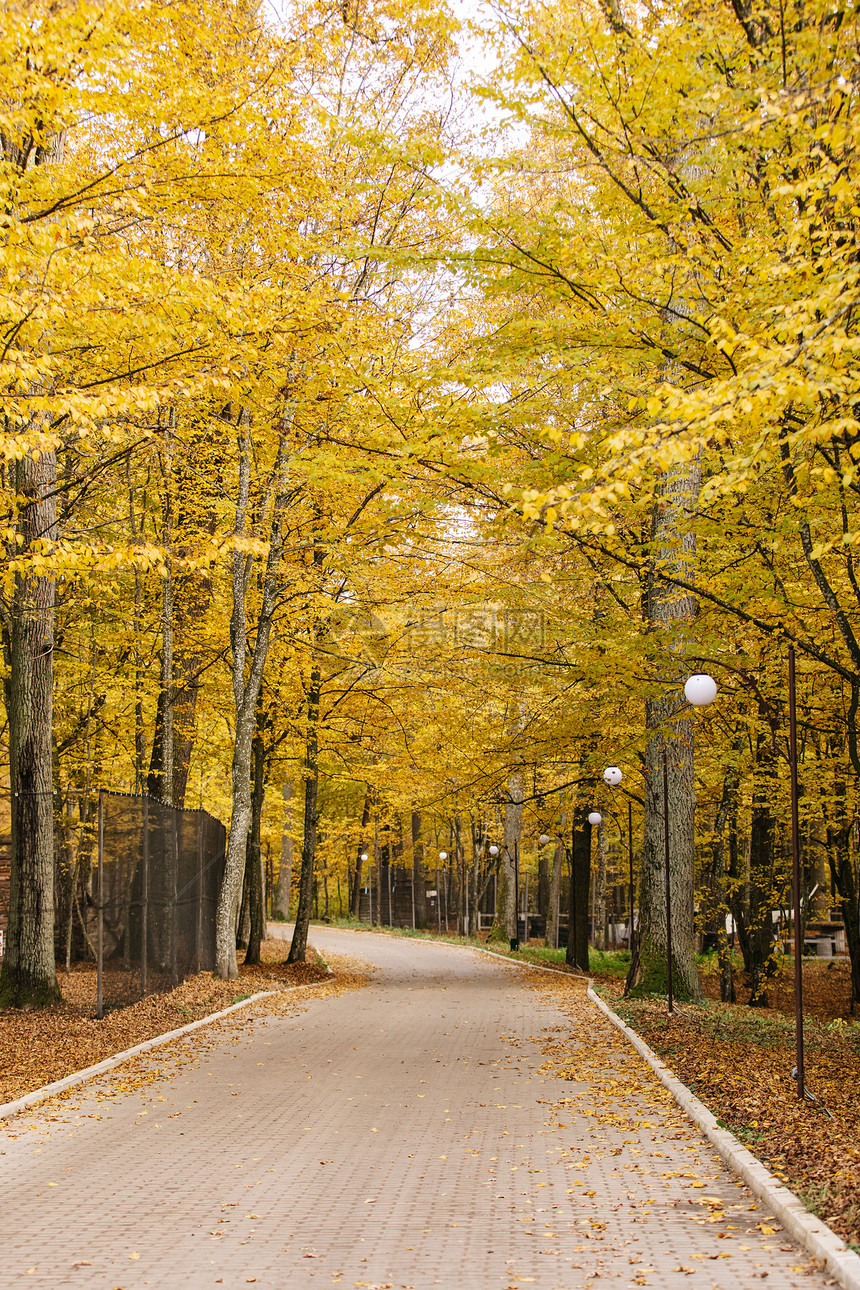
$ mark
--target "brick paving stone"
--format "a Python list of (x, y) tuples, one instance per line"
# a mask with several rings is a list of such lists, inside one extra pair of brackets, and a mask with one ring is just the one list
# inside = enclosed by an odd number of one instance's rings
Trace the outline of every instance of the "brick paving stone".
[[(566, 1085), (546, 1068), (542, 1044), (571, 1025), (551, 994), (536, 989), (513, 969), (469, 951), (417, 941), (313, 929), (314, 944), (374, 963), (371, 987), (309, 1002), (302, 1012), (256, 1019), (235, 1033), (217, 1025), (194, 1034), (156, 1080), (137, 1080), (152, 1055), (71, 1099), (9, 1122), (0, 1137), (1, 1206), (0, 1287), (191, 1288), (218, 1286), (452, 1288), (691, 1286), (700, 1289), (823, 1287), (829, 1282), (729, 1174), (697, 1130), (679, 1126), (678, 1112), (636, 1054), (618, 1049), (629, 1086), (632, 1071), (637, 1127), (630, 1129), (630, 1097), (617, 1114), (589, 1114), (589, 1087)], [(610, 1023), (593, 1011), (579, 1040)], [(582, 1095), (559, 1113), (549, 1106), (567, 1091)]]

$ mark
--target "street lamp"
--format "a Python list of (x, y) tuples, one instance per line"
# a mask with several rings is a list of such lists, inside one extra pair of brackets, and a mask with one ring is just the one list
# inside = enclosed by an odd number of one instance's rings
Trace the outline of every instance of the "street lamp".
[(596, 811), (592, 811), (588, 816), (588, 823), (593, 826), (599, 825), (602, 821), (602, 815)]
[(803, 942), (801, 936), (800, 907), (800, 888), (801, 882), (799, 836), (796, 699), (795, 650), (791, 644), (788, 650), (789, 709), (789, 752), (792, 826), (792, 874), (794, 930), (795, 1006), (796, 1045), (796, 1074), (798, 1096), (803, 1102), (805, 1095), (803, 1020), (802, 969)]
[(490, 856), (495, 858), (499, 853), (499, 848), (495, 845), (490, 845), (489, 850)]
[(609, 766), (603, 772), (603, 778), (606, 783), (612, 787), (617, 787), (622, 781), (623, 776), (621, 770), (616, 766)]
[(539, 843), (541, 847), (545, 847), (550, 840), (549, 836), (545, 834), (541, 834), (539, 839)]
[(715, 699), (717, 692), (717, 685), (713, 678), (707, 674), (697, 673), (689, 677), (684, 687), (685, 698), (694, 707), (708, 706)]

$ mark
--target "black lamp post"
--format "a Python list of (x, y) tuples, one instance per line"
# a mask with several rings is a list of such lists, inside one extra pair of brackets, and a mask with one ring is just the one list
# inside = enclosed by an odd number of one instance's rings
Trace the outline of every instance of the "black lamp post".
[(800, 868), (798, 792), (795, 654), (793, 645), (788, 650), (789, 672), (789, 747), (792, 831), (792, 871), (794, 934), (795, 1022), (796, 1030), (796, 1073), (798, 1098), (805, 1100), (803, 1018), (803, 986), (802, 965), (803, 943), (801, 931), (800, 900), (801, 875)]
[(510, 946), (512, 951), (519, 951), (519, 858), (518, 841), (514, 840), (514, 898), (515, 920), (515, 936), (511, 939)]

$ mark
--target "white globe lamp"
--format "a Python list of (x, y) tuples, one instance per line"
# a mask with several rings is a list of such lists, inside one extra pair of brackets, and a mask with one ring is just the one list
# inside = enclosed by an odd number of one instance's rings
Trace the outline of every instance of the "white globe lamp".
[(366, 853), (362, 853), (360, 859), (361, 857), (362, 862), (366, 862), (368, 859), (368, 854)]
[(544, 834), (540, 834), (539, 842), (541, 847), (546, 846), (550, 839), (548, 835)]
[(588, 822), (593, 826), (599, 825), (602, 821), (602, 817), (600, 813), (596, 811), (592, 811), (588, 816)]
[(439, 852), (439, 858), (442, 862), (447, 859), (447, 852), (443, 850)]
[(713, 702), (717, 693), (717, 684), (709, 674), (697, 673), (689, 677), (684, 687), (685, 698), (693, 707), (704, 707)]
[(603, 773), (603, 778), (606, 783), (614, 788), (621, 784), (623, 778), (622, 771), (616, 766), (610, 766), (605, 769)]
[(489, 853), (493, 858), (499, 854), (499, 848), (495, 845), (491, 845), (489, 848)]

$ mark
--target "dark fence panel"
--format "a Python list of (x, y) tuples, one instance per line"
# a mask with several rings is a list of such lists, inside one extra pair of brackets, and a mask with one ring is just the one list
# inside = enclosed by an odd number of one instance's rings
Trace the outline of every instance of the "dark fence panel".
[(205, 811), (174, 808), (148, 795), (135, 796), (104, 791), (99, 794), (99, 835), (96, 898), (97, 911), (98, 1011), (128, 1003), (150, 993), (170, 989), (190, 974), (215, 968), (215, 911), (225, 863), (226, 827)]

